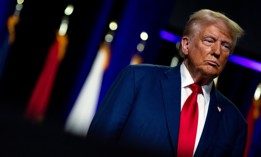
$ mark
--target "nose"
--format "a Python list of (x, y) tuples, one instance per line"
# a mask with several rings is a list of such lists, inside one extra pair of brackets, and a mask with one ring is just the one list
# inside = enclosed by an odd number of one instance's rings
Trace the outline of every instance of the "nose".
[(221, 45), (218, 43), (214, 43), (211, 48), (212, 52), (213, 55), (217, 57), (219, 57), (221, 52)]

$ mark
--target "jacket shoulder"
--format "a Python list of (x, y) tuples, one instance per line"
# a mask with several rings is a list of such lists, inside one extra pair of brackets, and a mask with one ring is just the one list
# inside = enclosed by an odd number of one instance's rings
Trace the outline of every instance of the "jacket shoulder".
[(160, 72), (161, 73), (169, 70), (173, 68), (173, 67), (163, 65), (151, 64), (137, 64), (133, 65), (129, 65), (125, 68), (130, 69), (131, 69), (135, 71), (135, 72), (144, 73), (154, 73), (152, 72), (156, 73)]

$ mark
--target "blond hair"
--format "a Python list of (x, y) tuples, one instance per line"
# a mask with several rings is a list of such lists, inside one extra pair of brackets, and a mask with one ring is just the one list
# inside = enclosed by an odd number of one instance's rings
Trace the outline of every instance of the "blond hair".
[[(216, 23), (223, 22), (227, 28), (229, 32), (228, 32), (232, 38), (233, 42), (233, 50), (238, 40), (239, 39), (243, 36), (244, 32), (244, 31), (236, 22), (229, 18), (224, 14), (220, 12), (214, 11), (207, 9), (202, 9), (198, 11), (197, 11), (192, 14), (187, 22), (182, 36), (187, 36), (194, 35), (194, 34), (198, 29), (199, 28), (207, 24), (207, 25)], [(179, 52), (181, 57), (185, 57), (183, 53), (180, 44)]]

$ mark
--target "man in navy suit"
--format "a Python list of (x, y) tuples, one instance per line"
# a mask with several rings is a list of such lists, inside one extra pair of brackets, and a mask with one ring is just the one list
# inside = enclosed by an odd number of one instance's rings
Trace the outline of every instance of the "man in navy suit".
[(184, 60), (178, 66), (172, 67), (157, 65), (142, 64), (136, 65), (130, 65), (123, 70), (113, 84), (98, 109), (90, 126), (87, 137), (93, 147), (91, 152), (97, 153), (101, 156), (163, 156), (177, 156), (179, 135), (183, 133), (179, 131), (180, 123), (180, 117), (183, 105), (185, 101), (191, 92), (189, 85), (194, 83), (201, 86), (203, 92), (198, 95), (198, 118), (197, 129), (194, 148), (192, 156), (199, 157), (203, 156), (210, 157), (238, 157), (243, 156), (246, 144), (247, 126), (246, 121), (236, 106), (216, 89), (212, 80), (221, 73), (225, 66), (229, 56), (233, 51), (239, 38), (243, 35), (244, 31), (240, 26), (222, 13), (206, 9), (202, 9), (192, 14), (188, 21), (181, 39), (180, 54)]

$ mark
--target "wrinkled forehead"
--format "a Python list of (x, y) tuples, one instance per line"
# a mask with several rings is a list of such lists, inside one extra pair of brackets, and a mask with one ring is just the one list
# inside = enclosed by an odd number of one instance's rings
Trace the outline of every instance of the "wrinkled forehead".
[(199, 21), (194, 23), (193, 26), (194, 24), (194, 29), (193, 33), (194, 35), (198, 33), (202, 32), (207, 28), (211, 26), (213, 26), (219, 29), (219, 31), (226, 35), (226, 36), (232, 40), (233, 46), (236, 41), (235, 37), (233, 35), (232, 31), (229, 27), (224, 21), (220, 20), (217, 20), (213, 21), (203, 21), (199, 22)]

